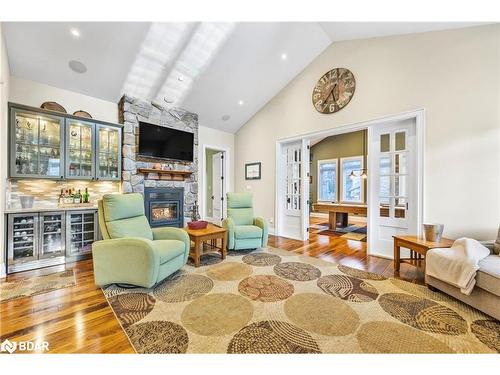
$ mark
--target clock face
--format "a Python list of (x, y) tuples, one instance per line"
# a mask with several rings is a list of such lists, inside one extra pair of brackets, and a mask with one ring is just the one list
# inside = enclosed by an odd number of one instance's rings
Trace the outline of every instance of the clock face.
[(321, 77), (314, 88), (312, 95), (312, 101), (314, 106), (318, 112), (326, 114), (337, 112), (348, 104), (354, 94), (355, 88), (355, 79), (353, 74), (350, 70), (343, 68), (334, 68)]

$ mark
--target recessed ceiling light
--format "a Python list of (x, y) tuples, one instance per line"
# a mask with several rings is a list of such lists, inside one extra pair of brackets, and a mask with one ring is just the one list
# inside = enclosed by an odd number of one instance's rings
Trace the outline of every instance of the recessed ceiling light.
[(281, 59), (283, 60), (287, 60), (287, 54), (286, 53), (282, 53), (281, 55)]
[(164, 101), (169, 104), (175, 103), (174, 102), (174, 100), (172, 98), (164, 97)]
[(184, 77), (182, 76), (178, 76), (177, 80), (178, 78), (178, 81), (181, 81), (181, 83), (184, 79)]
[(71, 27), (70, 32), (73, 36), (77, 38), (81, 36), (81, 35), (80, 31), (76, 28), (72, 28)]
[(243, 106), (244, 102), (243, 100), (239, 100), (238, 103), (240, 106)]
[(79, 73), (81, 74), (86, 72), (87, 71), (87, 67), (81, 62), (76, 60), (70, 60), (68, 64), (71, 70), (77, 73)]
[(220, 118), (224, 121), (226, 121), (230, 119), (230, 116), (228, 115), (224, 115)]

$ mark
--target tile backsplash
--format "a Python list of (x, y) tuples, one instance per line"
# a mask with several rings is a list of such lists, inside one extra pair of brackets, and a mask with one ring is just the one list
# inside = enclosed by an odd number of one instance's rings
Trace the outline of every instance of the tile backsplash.
[(19, 198), (20, 195), (31, 195), (35, 197), (33, 207), (50, 207), (57, 206), (61, 189), (69, 189), (74, 188), (78, 191), (80, 189), (82, 193), (87, 187), (90, 197), (90, 201), (94, 202), (102, 197), (102, 195), (109, 193), (117, 193), (121, 191), (120, 182), (116, 181), (88, 181), (82, 180), (64, 181), (41, 179), (17, 179), (8, 181), (6, 195), (6, 201), (7, 209), (20, 208), (21, 206)]

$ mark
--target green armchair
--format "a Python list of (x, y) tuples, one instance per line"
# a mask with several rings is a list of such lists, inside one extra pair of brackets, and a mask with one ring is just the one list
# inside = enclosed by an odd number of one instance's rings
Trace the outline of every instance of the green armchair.
[(227, 193), (227, 217), (223, 222), (223, 227), (228, 230), (228, 250), (234, 250), (258, 248), (267, 246), (268, 238), (268, 227), (266, 221), (262, 218), (254, 216), (251, 193)]
[(144, 212), (144, 203), (142, 194), (132, 193), (134, 194), (106, 194), (98, 203), (98, 210), (99, 224), (103, 239), (92, 244), (95, 283), (100, 286), (116, 283), (130, 284), (148, 288), (159, 282), (185, 265), (187, 261), (190, 247), (189, 235), (182, 229), (169, 227), (155, 228), (151, 229)]

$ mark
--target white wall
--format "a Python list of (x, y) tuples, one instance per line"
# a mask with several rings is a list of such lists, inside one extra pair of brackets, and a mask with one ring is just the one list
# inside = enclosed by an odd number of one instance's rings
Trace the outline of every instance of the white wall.
[(92, 97), (68, 90), (58, 88), (38, 82), (27, 80), (12, 76), (10, 86), (10, 92), (9, 101), (20, 104), (38, 107), (45, 101), (54, 101), (60, 104), (71, 114), (78, 110), (84, 110), (90, 113), (94, 119), (116, 123), (118, 122), (118, 107), (116, 103)]
[(10, 73), (7, 52), (2, 30), (2, 25), (0, 22), (0, 143), (0, 226), (0, 277), (4, 276), (5, 270), (5, 224), (4, 215), (6, 191), (7, 161), (7, 144), (6, 146), (8, 122), (8, 107), (9, 85)]
[[(275, 150), (276, 140), (422, 108), (426, 109), (426, 124), (424, 186), (424, 221), (445, 223), (445, 235), (450, 237), (471, 236), (480, 239), (494, 239), (500, 220), (500, 25), (490, 25), (481, 27), (334, 43), (328, 48), (236, 133), (235, 191), (242, 191), (248, 188), (253, 192), (256, 215), (274, 219), (275, 195)], [(329, 115), (318, 114), (311, 102), (311, 92), (319, 77), (334, 67), (347, 67), (354, 73), (357, 82), (356, 91), (349, 105), (337, 113)], [(262, 179), (257, 181), (244, 181), (243, 164), (251, 161), (262, 161)]]
[[(209, 148), (227, 150), (226, 156), (228, 165), (228, 170), (226, 174), (228, 189), (230, 192), (234, 191), (234, 180), (235, 151), (234, 146), (235, 138), (234, 134), (199, 125), (199, 135), (198, 156), (199, 160), (198, 171), (198, 196), (200, 201), (198, 202), (201, 214), (205, 215), (205, 208), (204, 191), (207, 191), (204, 189), (205, 171), (204, 156), (203, 148)], [(199, 123), (202, 123), (201, 118)]]

